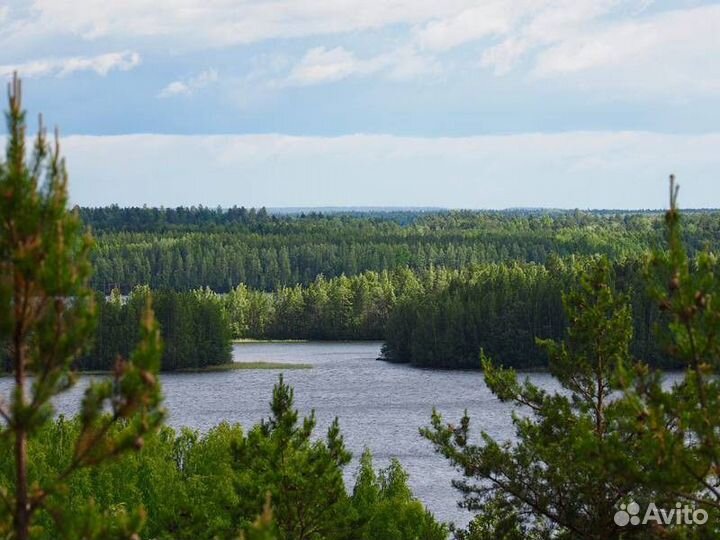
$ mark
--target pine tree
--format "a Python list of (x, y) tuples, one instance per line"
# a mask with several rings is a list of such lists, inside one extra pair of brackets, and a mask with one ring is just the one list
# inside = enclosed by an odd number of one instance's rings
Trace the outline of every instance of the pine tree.
[(720, 534), (720, 376), (720, 282), (717, 256), (705, 250), (692, 259), (688, 256), (681, 230), (682, 218), (677, 206), (678, 188), (670, 177), (670, 207), (665, 216), (668, 248), (653, 255), (648, 264), (648, 277), (656, 304), (665, 319), (658, 329), (667, 354), (684, 368), (684, 376), (676, 384), (668, 385), (662, 372), (641, 365), (623, 370), (621, 376), (626, 392), (628, 430), (644, 434), (646, 443), (642, 454), (645, 474), (642, 479), (649, 489), (673, 502), (682, 502), (706, 511), (709, 515), (707, 526), (696, 530), (700, 538)]
[[(70, 388), (75, 380), (70, 366), (87, 347), (94, 330), (94, 295), (89, 287), (91, 238), (83, 232), (83, 226), (76, 212), (68, 212), (67, 173), (60, 152), (57, 132), (53, 146), (49, 143), (41, 119), (31, 158), (27, 159), (25, 114), (22, 109), (20, 80), (15, 75), (9, 87), (8, 136), (6, 159), (0, 166), (0, 344), (7, 345), (10, 367), (14, 377), (14, 387), (8, 403), (0, 401), (0, 414), (4, 421), (0, 438), (1, 450), (14, 455), (15, 485), (0, 487), (0, 529), (7, 535), (11, 529), (16, 540), (27, 540), (40, 513), (48, 513), (63, 531), (64, 516), (73, 510), (66, 507), (62, 496), (64, 483), (77, 469), (95, 466), (126, 451), (143, 447), (143, 435), (154, 430), (162, 421), (160, 390), (155, 374), (159, 366), (161, 345), (152, 311), (148, 308), (144, 317), (141, 343), (130, 359), (117, 361), (112, 379), (90, 384), (84, 395), (80, 409), (81, 426), (71, 459), (60, 474), (52, 478), (42, 477), (29, 459), (28, 444), (53, 417), (52, 398)], [(72, 538), (129, 537), (141, 526), (137, 519), (121, 523), (109, 516), (100, 520), (84, 514), (85, 523), (64, 534)]]
[[(605, 540), (617, 538), (624, 532), (613, 520), (617, 504), (631, 497), (640, 498), (636, 458), (639, 442), (620, 427), (624, 408), (610, 397), (617, 366), (630, 363), (631, 316), (626, 297), (615, 292), (608, 260), (600, 259), (581, 278), (578, 288), (565, 296), (564, 302), (570, 325), (563, 342), (542, 341), (550, 356), (550, 371), (563, 387), (563, 392), (550, 393), (527, 381), (520, 383), (514, 371), (495, 367), (488, 358), (482, 358), (486, 384), (499, 399), (524, 409), (528, 414), (513, 416), (517, 443), (499, 443), (483, 432), (480, 444), (472, 444), (470, 437), (470, 419), (466, 413), (458, 426), (445, 425), (437, 411), (433, 414), (432, 427), (421, 431), (439, 452), (462, 470), (467, 479), (454, 483), (463, 493), (465, 507), (496, 517), (481, 524), (486, 528), (494, 523), (499, 527), (514, 523), (510, 533), (499, 530), (486, 538), (517, 538), (518, 530), (526, 535)], [(643, 530), (634, 527), (625, 537)]]
[(314, 413), (301, 420), (294, 406), (293, 389), (286, 384), (281, 376), (278, 384), (274, 387), (270, 418), (251, 430), (235, 449), (235, 465), (238, 475), (237, 487), (238, 495), (244, 514), (257, 513), (269, 493), (275, 522), (282, 539), (303, 540), (318, 538), (342, 538), (348, 525), (349, 500), (343, 481), (342, 470), (350, 461), (351, 455), (345, 448), (337, 419), (329, 428), (324, 442), (312, 439), (315, 423)]

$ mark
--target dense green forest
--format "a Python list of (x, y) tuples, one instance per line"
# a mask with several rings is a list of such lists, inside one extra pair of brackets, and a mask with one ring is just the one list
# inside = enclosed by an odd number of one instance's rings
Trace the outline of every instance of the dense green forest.
[[(479, 368), (478, 352), (482, 350), (504, 366), (519, 368), (546, 367), (547, 355), (536, 343), (536, 339), (559, 339), (564, 333), (568, 323), (562, 304), (562, 293), (573, 288), (589, 266), (595, 263), (596, 257), (587, 258), (553, 259), (545, 265), (516, 263), (473, 267), (458, 271), (434, 273), (437, 278), (427, 285), (401, 297), (391, 311), (387, 322), (383, 348), (383, 359), (396, 362), (405, 362), (424, 367), (463, 368)], [(618, 289), (627, 293), (631, 304), (631, 319), (633, 330), (631, 349), (635, 357), (659, 367), (678, 367), (667, 356), (657, 342), (655, 330), (662, 316), (651, 298), (644, 279), (644, 264), (636, 259), (614, 263)]]
[[(264, 209), (154, 208), (80, 208), (81, 216), (98, 237), (92, 257), (95, 269), (92, 284), (98, 291), (128, 293), (140, 284), (162, 292), (163, 298), (172, 298), (172, 291), (195, 291), (194, 298), (204, 298), (204, 309), (214, 309), (209, 326), (228, 326), (214, 332), (238, 338), (279, 339), (384, 339), (383, 359), (422, 366), (478, 368), (477, 353), (481, 348), (511, 367), (545, 366), (547, 359), (534, 342), (534, 336), (558, 338), (566, 326), (560, 296), (588, 260), (602, 254), (615, 263), (622, 286), (632, 297), (634, 330), (633, 353), (655, 365), (671, 366), (653, 339), (653, 327), (657, 321), (642, 280), (643, 256), (662, 242), (663, 228), (657, 212), (501, 211), (382, 212), (273, 215)], [(686, 213), (684, 234), (690, 255), (705, 247), (716, 248), (720, 237), (720, 213), (698, 211)], [(201, 344), (195, 351), (203, 359), (192, 360), (187, 332), (166, 336), (174, 352), (166, 354), (166, 369), (205, 363), (224, 356)], [(100, 329), (100, 359), (86, 358), (81, 365), (107, 365), (113, 350)], [(161, 302), (160, 323), (165, 319)], [(197, 329), (192, 322), (183, 327)]]
[[(334, 340), (384, 340), (383, 359), (428, 367), (479, 368), (478, 352), (481, 348), (511, 367), (538, 367), (546, 364), (546, 355), (535, 344), (535, 337), (559, 338), (567, 325), (561, 300), (562, 292), (573, 286), (587, 265), (594, 261), (593, 257), (562, 259), (551, 257), (547, 264), (521, 263), (474, 265), (461, 270), (437, 269), (416, 272), (406, 269), (378, 272), (369, 271), (355, 276), (331, 278), (319, 277), (307, 286), (284, 287), (272, 292), (253, 290), (243, 284), (224, 294), (202, 289), (187, 293), (158, 292), (158, 315), (161, 326), (178, 329), (175, 334), (163, 334), (174, 349), (185, 346), (188, 361), (172, 364), (178, 366), (194, 366), (192, 343), (198, 344), (197, 353), (219, 358), (219, 346), (206, 347), (202, 337), (212, 331), (217, 343), (229, 336), (237, 338)], [(633, 353), (655, 365), (670, 366), (653, 339), (653, 328), (658, 321), (659, 315), (645, 288), (641, 261), (629, 260), (615, 264), (619, 286), (629, 294), (633, 307)], [(138, 311), (144, 287), (133, 292), (126, 306), (116, 290), (101, 312), (99, 350), (107, 350), (105, 343), (113, 343), (112, 335), (121, 336), (109, 326), (117, 326), (115, 310), (126, 310), (122, 327), (132, 329), (134, 320), (127, 309)], [(184, 298), (206, 313), (202, 320), (169, 322), (166, 307), (169, 298)], [(128, 343), (121, 337), (117, 337), (115, 343)], [(106, 363), (113, 354), (103, 354)]]
[[(96, 319), (91, 344), (74, 362), (74, 368), (83, 371), (110, 371), (114, 369), (118, 358), (127, 358), (140, 338), (141, 332), (139, 325), (150, 295), (164, 345), (159, 368), (163, 371), (172, 371), (185, 369), (194, 370), (223, 365), (232, 361), (232, 329), (224, 303), (219, 302), (217, 295), (206, 290), (181, 292), (171, 291), (151, 291), (146, 287), (141, 286), (133, 289), (129, 295), (123, 296), (116, 290), (107, 296), (95, 293)], [(11, 367), (6, 346), (1, 346), (0, 351), (0, 365), (5, 372), (10, 371)]]
[[(561, 259), (551, 256), (546, 264), (524, 263), (473, 265), (460, 270), (435, 268), (424, 271), (399, 270), (378, 272), (370, 271), (349, 277), (344, 276), (328, 279), (320, 276), (307, 286), (295, 285), (267, 293), (240, 285), (227, 293), (217, 293), (207, 288), (186, 292), (154, 291), (155, 309), (166, 346), (162, 363), (162, 369), (197, 368), (230, 361), (230, 338), (336, 340), (384, 340), (382, 359), (425, 367), (479, 368), (478, 352), (481, 348), (509, 367), (527, 368), (544, 366), (548, 362), (545, 353), (535, 343), (535, 337), (559, 339), (567, 325), (561, 299), (563, 291), (571, 288), (594, 257)], [(136, 324), (150, 289), (139, 286), (125, 297), (116, 289), (107, 299), (98, 295), (99, 319), (94, 347), (77, 364), (82, 369), (110, 369), (117, 354), (125, 355), (137, 338)], [(627, 292), (632, 303), (633, 353), (654, 365), (673, 368), (654, 338), (654, 328), (661, 318), (644, 285), (642, 261), (633, 259), (615, 263), (619, 288)]]
[[(633, 353), (657, 365), (670, 366), (652, 339), (656, 318), (641, 280), (644, 254), (660, 245), (663, 228), (657, 212), (506, 211), (502, 212), (457, 211), (273, 215), (262, 209), (163, 208), (81, 208), (81, 216), (98, 237), (92, 257), (95, 271), (92, 283), (99, 292), (127, 294), (140, 284), (163, 292), (159, 309), (162, 328), (171, 291), (195, 291), (194, 298), (203, 298), (203, 309), (214, 310), (206, 327), (230, 326), (213, 332), (239, 338), (280, 339), (384, 339), (383, 359), (435, 367), (478, 367), (477, 352), (482, 348), (509, 366), (532, 367), (546, 365), (546, 355), (534, 344), (534, 336), (558, 338), (566, 327), (560, 297), (586, 261), (601, 254), (610, 258), (618, 269), (619, 279), (632, 298), (634, 330)], [(685, 215), (685, 240), (691, 255), (705, 247), (717, 247), (720, 236), (720, 213), (696, 211)], [(192, 330), (166, 336), (173, 352), (166, 354), (166, 369), (206, 363), (225, 356), (201, 343), (194, 352), (203, 359), (191, 360), (192, 347), (187, 336), (200, 328), (190, 322), (179, 325)], [(99, 359), (86, 358), (81, 366), (107, 365), (115, 349), (105, 345), (112, 340), (100, 330)], [(112, 323), (114, 315), (101, 312), (101, 326)]]
[[(224, 364), (231, 361), (230, 327), (221, 308), (213, 298), (202, 291), (190, 292), (152, 291), (152, 300), (162, 339), (165, 344), (161, 360), (161, 370), (168, 371), (186, 368), (196, 369), (214, 365)], [(97, 323), (93, 345), (76, 363), (77, 368), (85, 370), (112, 370), (116, 357), (127, 357), (140, 337), (138, 324), (151, 292), (147, 287), (137, 287), (125, 298), (115, 291), (107, 298), (100, 294), (96, 294)]]
[[(95, 289), (108, 293), (115, 287), (127, 294), (135, 285), (148, 285), (153, 289), (187, 290), (208, 287), (217, 292), (226, 292), (242, 283), (253, 289), (272, 291), (282, 286), (311, 283), (319, 275), (329, 277), (403, 268), (422, 270), (432, 267), (461, 268), (475, 264), (518, 261), (545, 263), (552, 254), (562, 257), (603, 254), (615, 259), (631, 256), (658, 246), (663, 236), (658, 213), (562, 212), (477, 212), (471, 211), (399, 213), (359, 215), (313, 214), (293, 216), (273, 216), (262, 210), (185, 208), (171, 209), (108, 208), (81, 209), (81, 216), (97, 237), (93, 257), (95, 270), (92, 283)], [(691, 253), (707, 245), (715, 246), (720, 235), (720, 213), (688, 213), (686, 235)]]

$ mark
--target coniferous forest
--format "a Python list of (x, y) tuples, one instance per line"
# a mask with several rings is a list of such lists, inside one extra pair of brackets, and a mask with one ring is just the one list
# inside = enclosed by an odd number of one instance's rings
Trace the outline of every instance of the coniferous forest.
[[(226, 209), (172, 208), (80, 208), (81, 219), (92, 229), (95, 238), (93, 288), (106, 293), (117, 287), (124, 294), (140, 283), (155, 289), (187, 290), (206, 287), (220, 293), (227, 292), (242, 283), (254, 290), (272, 291), (284, 287), (311, 284), (319, 275), (328, 278), (406, 268), (419, 272), (434, 267), (455, 269), (491, 263), (531, 262), (544, 264), (554, 257), (579, 257), (600, 254), (617, 261), (634, 257), (661, 244), (663, 233), (661, 215), (657, 212), (506, 211), (500, 212), (464, 211), (273, 215), (262, 209), (230, 208)], [(691, 254), (709, 244), (715, 246), (720, 230), (720, 220), (717, 213), (703, 211), (686, 214), (686, 238)]]
[[(20, 81), (15, 74), (9, 87), (6, 155), (0, 166), (0, 349), (5, 375), (0, 403), (0, 536), (10, 539), (445, 540), (540, 540), (707, 539), (720, 536), (720, 284), (717, 255), (720, 212), (680, 210), (676, 179), (670, 176), (668, 209), (662, 212), (558, 211), (457, 212), (413, 211), (276, 215), (266, 210), (186, 208), (70, 208), (67, 171), (58, 136), (50, 140), (41, 119), (30, 148)], [(160, 373), (222, 365), (232, 361), (232, 338), (332, 340), (383, 340), (382, 359), (411, 367), (375, 363), (399, 376), (425, 368), (481, 368), (483, 373), (451, 373), (460, 376), (481, 376), (492, 404), (506, 404), (510, 439), (494, 437), (466, 411), (449, 423), (436, 408), (415, 434), (453, 468), (460, 507), (471, 512), (466, 527), (442, 522), (413, 494), (408, 473), (395, 455), (407, 449), (392, 439), (386, 466), (376, 467), (370, 449), (361, 453), (348, 483), (353, 461), (338, 416), (320, 434), (315, 410), (300, 414), (294, 390), (280, 373), (261, 421), (246, 426), (224, 422), (206, 429), (169, 428), (162, 388), (174, 375)], [(57, 413), (59, 398), (79, 396), (70, 417)], [(517, 374), (525, 368), (543, 368), (544, 385)], [(406, 415), (408, 410), (391, 401), (379, 404), (387, 414)], [(77, 394), (70, 393), (84, 369), (101, 373), (84, 378)]]
[[(662, 215), (656, 212), (400, 212), (363, 215), (308, 214), (273, 216), (265, 210), (184, 208), (164, 209), (110, 207), (80, 210), (80, 214), (97, 236), (97, 247), (93, 253), (94, 289), (109, 296), (101, 308), (96, 349), (79, 362), (80, 368), (109, 369), (116, 352), (127, 353), (128, 341), (108, 327), (132, 328), (137, 309), (123, 299), (141, 297), (145, 287), (160, 294), (157, 308), (161, 327), (172, 317), (177, 333), (163, 335), (173, 349), (163, 357), (163, 370), (227, 363), (230, 350), (217, 344), (234, 339), (384, 340), (382, 359), (426, 367), (479, 368), (478, 352), (481, 348), (508, 366), (523, 368), (547, 367), (547, 356), (535, 343), (535, 337), (559, 339), (567, 325), (560, 297), (597, 256), (608, 257), (618, 274), (618, 286), (628, 293), (633, 306), (633, 353), (655, 366), (678, 367), (657, 345), (653, 330), (659, 318), (644, 282), (645, 257), (663, 242)], [(684, 238), (691, 255), (704, 248), (716, 248), (720, 237), (720, 212), (686, 212)]]

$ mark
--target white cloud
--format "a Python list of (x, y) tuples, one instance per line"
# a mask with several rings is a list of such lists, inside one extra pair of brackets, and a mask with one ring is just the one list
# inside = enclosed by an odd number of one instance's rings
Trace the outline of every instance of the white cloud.
[(617, 22), (584, 34), (572, 36), (553, 45), (539, 53), (533, 74), (539, 78), (573, 77), (582, 85), (602, 86), (632, 91), (642, 91), (644, 96), (649, 92), (656, 94), (716, 94), (720, 89), (720, 38), (718, 34), (720, 27), (720, 4), (662, 13), (637, 21)]
[(480, 64), (484, 67), (492, 68), (496, 75), (504, 75), (509, 72), (528, 50), (531, 46), (531, 42), (526, 39), (520, 38), (507, 38), (499, 44), (489, 48), (484, 51), (481, 57)]
[[(717, 36), (720, 25), (720, 7), (715, 3), (703, 6), (693, 2), (678, 3), (674, 10), (660, 4), (648, 10), (651, 0), (343, 0), (122, 0), (32, 0), (28, 7), (0, 11), (6, 19), (0, 27), (0, 49), (6, 57), (29, 50), (46, 49), (61, 40), (75, 39), (98, 44), (125, 42), (180, 52), (187, 50), (248, 44), (266, 40), (326, 36), (325, 46), (310, 49), (281, 85), (306, 85), (377, 74), (396, 79), (435, 73), (455, 64), (452, 50), (471, 43), (476, 60), (461, 59), (460, 70), (486, 69), (500, 76), (516, 69), (542, 80), (571, 81), (575, 76), (583, 86), (656, 93), (659, 83), (665, 82), (664, 93), (675, 96), (716, 93), (720, 79), (720, 40)], [(332, 35), (379, 31), (392, 27), (388, 48), (369, 57), (330, 40)], [(188, 80), (176, 80), (160, 92), (166, 95), (193, 93)], [(44, 61), (24, 67), (37, 74), (54, 70)]]
[(137, 52), (125, 51), (102, 54), (94, 56), (80, 56), (57, 58), (38, 59), (16, 64), (10, 64), (0, 65), (0, 77), (6, 77), (17, 71), (20, 76), (29, 78), (50, 76), (61, 77), (80, 71), (93, 71), (99, 75), (104, 76), (113, 70), (127, 71), (139, 65), (142, 60)]
[[(297, 137), (281, 135), (255, 135), (179, 136), (167, 135), (69, 136), (61, 141), (68, 158), (73, 200), (80, 204), (93, 205), (114, 203), (162, 205), (198, 204), (230, 206), (234, 204), (283, 206), (348, 205), (432, 206), (494, 208), (520, 206), (634, 208), (658, 208), (665, 205), (667, 174), (676, 172), (683, 187), (681, 202), (684, 207), (720, 207), (720, 185), (718, 181), (720, 134), (678, 135), (641, 132), (569, 132), (447, 138), (424, 138), (381, 135), (353, 135), (338, 137)], [(174, 160), (158, 159), (171, 154)]]
[[(715, 93), (720, 83), (720, 40), (716, 37), (720, 24), (720, 6), (713, 5), (670, 11), (647, 12), (649, 0), (488, 0), (481, 4), (456, 2), (439, 9), (422, 11), (403, 44), (383, 53), (364, 58), (342, 47), (327, 46), (310, 49), (291, 71), (285, 83), (291, 85), (310, 85), (375, 74), (384, 74), (389, 77), (407, 78), (439, 72), (453, 61), (448, 52), (466, 43), (477, 42), (479, 66), (502, 76), (522, 65), (525, 73), (537, 79), (566, 81), (578, 73), (578, 83), (587, 88), (614, 89), (624, 97), (655, 95), (671, 96)], [(404, 22), (411, 24), (409, 16)]]
[[(463, 10), (446, 17), (440, 17), (417, 26), (414, 31), (414, 38), (421, 47), (436, 50), (448, 50), (467, 43), (484, 40), (489, 48), (499, 46), (505, 49), (511, 48), (504, 41), (523, 42), (537, 46), (557, 41), (572, 33), (582, 33), (587, 26), (594, 24), (602, 17), (619, 11), (621, 16), (627, 15), (623, 12), (629, 5), (640, 8), (646, 4), (648, 0), (515, 0), (511, 2), (504, 0), (486, 0), (479, 5), (475, 3)], [(497, 55), (491, 51), (490, 57)]]
[(136, 36), (155, 38), (172, 37), (177, 45), (189, 47), (220, 46), (261, 41), (267, 39), (329, 34), (381, 28), (393, 24), (413, 24), (439, 17), (450, 16), (473, 4), (474, 0), (447, 0), (440, 2), (433, 0), (335, 0), (329, 1), (307, 0), (248, 0), (241, 2), (234, 0), (34, 0), (29, 15), (12, 29), (12, 34), (74, 35), (89, 39)]
[(640, 14), (647, 3), (646, 0), (573, 0), (537, 1), (520, 0), (518, 4), (501, 3), (506, 9), (503, 19), (507, 22), (505, 32), (498, 32), (490, 43), (484, 49), (481, 56), (481, 66), (493, 69), (497, 75), (507, 74), (521, 59), (535, 54), (547, 47), (575, 37), (584, 35), (600, 26), (630, 17), (630, 13)]
[(196, 75), (183, 80), (177, 80), (170, 83), (161, 90), (158, 94), (158, 98), (167, 98), (175, 96), (188, 96), (193, 94), (198, 90), (210, 85), (218, 80), (218, 72), (213, 68), (202, 71)]
[(422, 48), (434, 50), (447, 50), (468, 42), (473, 41), (489, 36), (506, 34), (510, 29), (512, 20), (517, 14), (517, 9), (513, 9), (511, 2), (487, 1), (445, 18), (434, 19), (421, 27), (415, 29), (415, 39)]
[(354, 54), (341, 47), (330, 49), (323, 47), (318, 47), (309, 50), (293, 68), (287, 80), (289, 85), (307, 85), (337, 81), (352, 75), (360, 74), (365, 75), (376, 71), (382, 66), (376, 61), (372, 60), (362, 61), (357, 59)]
[(333, 82), (355, 76), (360, 77), (382, 72), (389, 78), (397, 80), (406, 80), (422, 75), (430, 75), (440, 70), (433, 57), (422, 55), (414, 49), (407, 47), (401, 48), (365, 59), (360, 59), (352, 52), (340, 47), (329, 49), (322, 47), (317, 47), (309, 50), (293, 68), (288, 76), (280, 85), (301, 86)]
[(421, 77), (426, 80), (440, 74), (443, 70), (441, 62), (433, 55), (424, 54), (413, 47), (401, 47), (385, 55), (388, 61), (387, 77), (396, 80), (406, 80)]
[(538, 79), (572, 82), (586, 89), (611, 90), (624, 97), (640, 97), (659, 96), (669, 97), (716, 93), (720, 87), (720, 40), (717, 35), (720, 24), (720, 5), (707, 5), (683, 9), (647, 12), (648, 2), (624, 0), (562, 0), (554, 2), (528, 3), (521, 16), (511, 18), (506, 31), (490, 40), (490, 44), (482, 50), (480, 65), (493, 70), (496, 75), (504, 75), (526, 60), (531, 76)]

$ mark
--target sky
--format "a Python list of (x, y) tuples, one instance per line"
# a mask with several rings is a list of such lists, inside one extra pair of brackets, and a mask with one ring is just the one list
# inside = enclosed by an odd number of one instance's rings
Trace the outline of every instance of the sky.
[(69, 170), (72, 201), (81, 205), (334, 206), (425, 206), (459, 208), (551, 207), (556, 208), (659, 208), (666, 205), (668, 174), (677, 174), (683, 207), (720, 207), (720, 2), (623, 0), (0, 0), (0, 78), (7, 80), (16, 69), (23, 79), (24, 99), (31, 120), (41, 110), (48, 124), (59, 126)]

